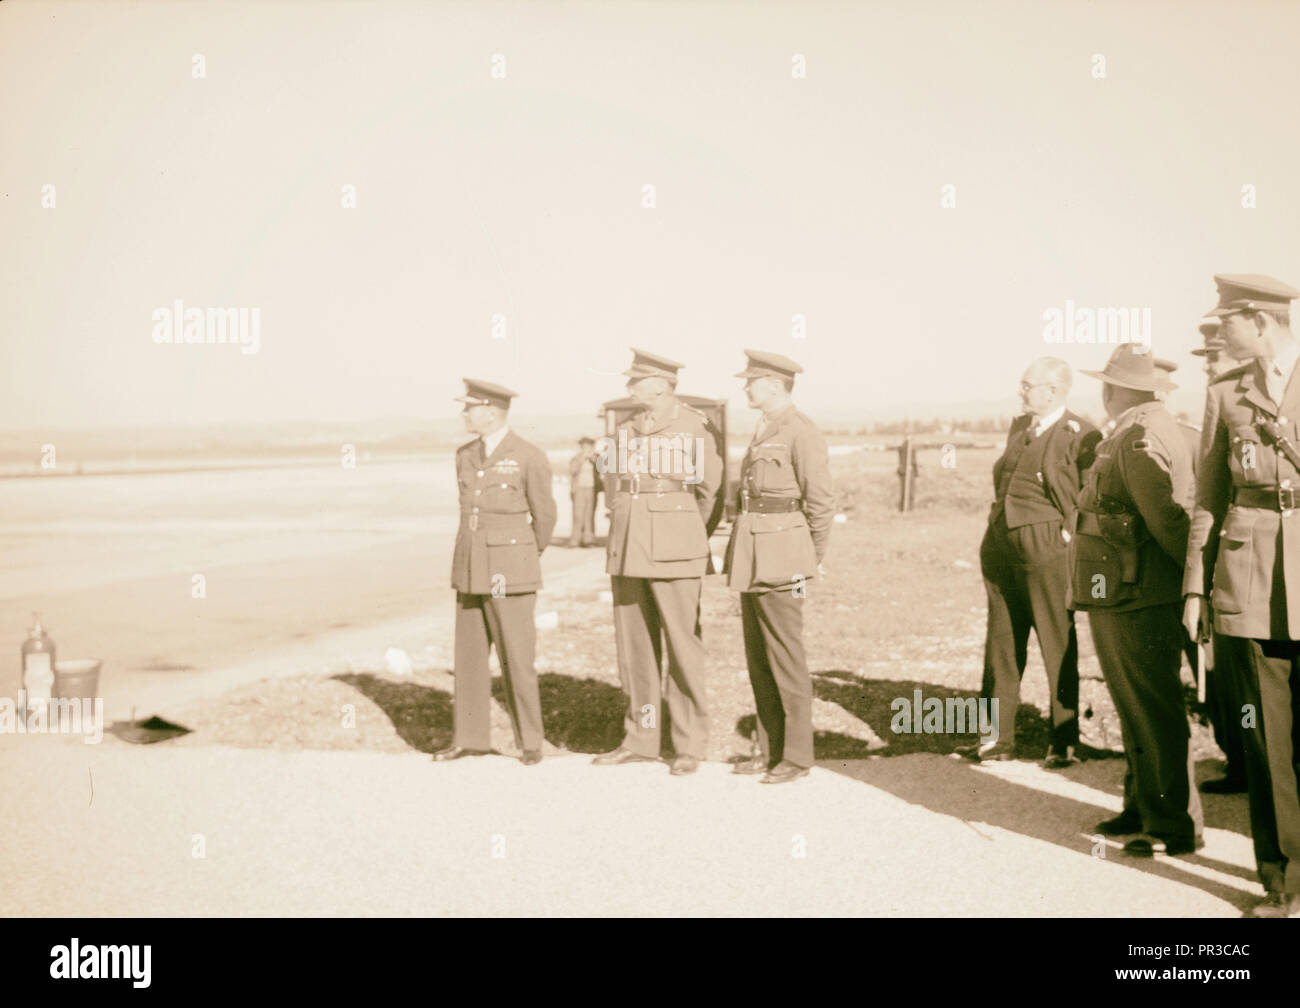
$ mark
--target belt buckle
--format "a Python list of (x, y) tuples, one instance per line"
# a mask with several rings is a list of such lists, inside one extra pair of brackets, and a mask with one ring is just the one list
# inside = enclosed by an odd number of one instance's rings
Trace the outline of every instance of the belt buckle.
[(478, 514), (470, 514), (469, 519), (468, 526), (471, 531), (476, 531), (478, 527)]
[(1279, 485), (1278, 492), (1278, 501), (1279, 507), (1284, 517), (1289, 517), (1291, 513), (1296, 507), (1296, 493), (1289, 480), (1285, 480)]

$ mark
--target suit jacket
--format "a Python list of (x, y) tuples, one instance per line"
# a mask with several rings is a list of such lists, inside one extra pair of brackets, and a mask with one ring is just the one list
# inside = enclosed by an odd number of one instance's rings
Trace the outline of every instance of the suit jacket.
[(824, 555), (834, 514), (834, 500), (826, 441), (810, 419), (792, 406), (771, 418), (745, 454), (740, 471), (739, 495), (789, 498), (800, 502), (800, 509), (786, 513), (738, 513), (729, 542), (724, 570), (729, 588), (741, 591), (766, 591), (792, 588), (798, 578), (811, 581)]
[[(607, 544), (607, 574), (631, 577), (652, 578), (703, 577), (710, 564), (709, 540), (723, 474), (717, 430), (704, 414), (677, 399), (665, 416), (656, 419), (646, 410), (619, 427), (612, 445), (605, 441), (599, 469), (604, 473), (606, 498), (610, 513), (610, 531)], [(678, 481), (691, 476), (681, 455), (670, 458), (665, 446), (688, 446), (690, 466), (696, 470), (700, 480), (679, 490), (639, 492), (619, 489), (621, 479), (630, 479), (639, 464), (634, 454), (639, 438), (659, 438), (649, 445), (648, 469), (643, 475), (652, 479), (656, 473)], [(620, 446), (625, 446), (626, 459), (619, 459)]]
[[(1192, 458), (1186, 435), (1161, 402), (1153, 401), (1134, 406), (1119, 418), (1116, 428), (1096, 449), (1096, 459), (1087, 471), (1079, 501), (1080, 521), (1070, 544), (1072, 608), (1124, 611), (1180, 602), (1191, 504), (1195, 487)], [(1120, 557), (1121, 547), (1093, 529), (1085, 518), (1114, 509), (1124, 516), (1139, 516), (1135, 568), (1131, 580), (1124, 579)]]
[(460, 519), (452, 560), (451, 586), (460, 593), (511, 595), (535, 592), (542, 586), (539, 556), (549, 543), (556, 521), (556, 505), (553, 497), (551, 468), (543, 451), (510, 430), (490, 456), (484, 458), (484, 442), (479, 437), (458, 448), (455, 461), (459, 487)]
[[(1042, 436), (1048, 439), (1045, 448), (1041, 475), (1042, 485), (1050, 502), (1062, 516), (1063, 526), (1067, 531), (1074, 528), (1078, 497), (1082, 483), (1082, 474), (1092, 463), (1096, 447), (1103, 435), (1085, 418), (1067, 410)], [(1008, 435), (1007, 448), (1015, 438), (1025, 435), (1035, 420), (1027, 415), (1020, 415), (1013, 421)], [(999, 484), (1007, 454), (1005, 448), (1003, 455), (994, 463), (993, 476), (995, 494)]]
[(1279, 405), (1270, 398), (1257, 363), (1253, 361), (1226, 372), (1209, 385), (1202, 434), (1200, 478), (1190, 528), (1183, 592), (1210, 596), (1216, 630), (1227, 635), (1261, 639), (1300, 640), (1300, 514), (1234, 503), (1234, 496), (1241, 488), (1276, 488), (1284, 481), (1300, 488), (1300, 474), (1258, 430), (1256, 417), (1279, 421), (1287, 437), (1300, 448), (1300, 384), (1297, 367)]

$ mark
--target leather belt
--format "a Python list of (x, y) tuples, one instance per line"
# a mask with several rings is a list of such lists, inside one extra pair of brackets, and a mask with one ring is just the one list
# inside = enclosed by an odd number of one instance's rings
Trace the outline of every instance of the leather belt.
[(689, 485), (682, 480), (652, 476), (643, 476), (639, 474), (635, 474), (629, 478), (619, 478), (617, 485), (617, 492), (624, 493), (633, 493), (654, 492), (658, 493), (679, 492), (689, 489)]
[(527, 512), (509, 512), (483, 511), (470, 512), (467, 521), (468, 528), (472, 531), (476, 531), (480, 528), (500, 528), (525, 527), (529, 525)]
[(751, 496), (747, 493), (742, 493), (741, 502), (741, 513), (789, 513), (801, 510), (802, 506), (802, 499), (796, 498), (773, 496)]
[(1237, 487), (1234, 492), (1233, 503), (1240, 506), (1267, 509), (1282, 512), (1295, 510), (1300, 504), (1296, 489), (1288, 485), (1273, 487)]

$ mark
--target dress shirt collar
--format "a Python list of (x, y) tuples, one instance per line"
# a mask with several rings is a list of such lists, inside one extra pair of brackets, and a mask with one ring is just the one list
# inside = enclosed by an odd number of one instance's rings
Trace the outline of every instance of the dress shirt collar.
[(1063, 404), (1051, 413), (1035, 420), (1031, 427), (1033, 435), (1036, 437), (1041, 436), (1044, 432), (1061, 419), (1065, 412), (1065, 407)]
[(484, 445), (484, 455), (485, 459), (494, 453), (509, 432), (509, 426), (505, 425), (495, 432), (489, 435), (485, 435), (481, 437)]

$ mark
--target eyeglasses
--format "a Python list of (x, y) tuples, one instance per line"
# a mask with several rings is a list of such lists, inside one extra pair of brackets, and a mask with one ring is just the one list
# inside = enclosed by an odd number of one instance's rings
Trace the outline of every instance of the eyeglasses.
[(1053, 383), (1048, 382), (1038, 383), (1030, 383), (1022, 381), (1020, 384), (1020, 391), (1023, 393), (1027, 393), (1036, 388), (1049, 386)]

